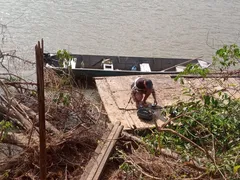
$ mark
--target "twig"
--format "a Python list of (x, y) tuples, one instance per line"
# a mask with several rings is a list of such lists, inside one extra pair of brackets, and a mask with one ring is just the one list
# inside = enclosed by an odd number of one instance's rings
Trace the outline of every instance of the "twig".
[(8, 54), (9, 53), (4, 54), (4, 52), (2, 55), (7, 57), (16, 58), (24, 62), (24, 63), (28, 63), (34, 65), (37, 63), (33, 62), (32, 62), (28, 60), (26, 60), (17, 56)]
[(185, 178), (181, 180), (197, 180), (202, 178), (206, 176), (207, 174), (208, 173), (204, 173), (198, 176), (199, 177), (191, 178)]
[(19, 76), (15, 75), (17, 74), (7, 73), (0, 73), (0, 76), (13, 76), (19, 79), (20, 80), (22, 80), (26, 82), (26, 80), (25, 80)]
[(30, 143), (34, 129), (34, 123), (32, 123), (32, 128), (31, 128), (29, 137), (28, 141), (28, 145), (29, 147)]
[(18, 84), (23, 85), (33, 85), (31, 86), (37, 85), (37, 83), (31, 82), (19, 82), (16, 81), (12, 82), (3, 82), (7, 85), (20, 85)]
[(65, 167), (65, 180), (69, 179), (67, 177), (67, 164)]
[[(142, 140), (139, 138), (128, 133), (124, 131), (122, 131), (122, 135), (127, 138), (133, 141), (141, 144), (146, 148), (148, 148), (148, 144), (147, 144)], [(171, 151), (170, 152), (167, 150), (163, 148), (162, 149), (161, 147), (160, 152), (163, 156), (169, 157), (173, 159), (177, 160), (179, 156), (178, 154)]]
[[(201, 151), (203, 152), (207, 155), (208, 155), (207, 151), (192, 141), (186, 137), (179, 133), (171, 129), (165, 128), (161, 128), (161, 131), (169, 132), (178, 136), (182, 139), (188, 142), (197, 148)], [(210, 156), (208, 157), (212, 160), (214, 159)]]
[[(214, 135), (209, 129), (197, 120), (194, 118), (190, 116), (185, 116), (193, 120), (197, 123), (205, 130), (209, 133), (208, 137), (210, 135)], [(215, 139), (215, 141), (219, 142), (219, 140), (214, 137)], [(202, 138), (204, 138), (203, 136)]]
[(139, 171), (146, 176), (153, 179), (162, 180), (162, 178), (160, 178), (150, 175), (142, 170), (141, 166), (139, 166), (139, 165), (134, 163), (132, 159), (130, 157), (131, 160), (126, 161), (126, 162), (131, 164), (139, 170), (137, 171)]
[(217, 169), (223, 178), (224, 180), (228, 180), (226, 178), (221, 171), (216, 163), (216, 159), (215, 150), (215, 146), (214, 137), (212, 134), (212, 143), (213, 149), (212, 147), (213, 151), (212, 149), (213, 156), (212, 154), (214, 164)]
[[(173, 121), (179, 118), (187, 115), (188, 114), (192, 114), (192, 111), (191, 113), (181, 114), (173, 118), (171, 118), (168, 120), (160, 127), (157, 126), (158, 130), (161, 130), (161, 128), (164, 128)], [(157, 124), (156, 123), (156, 125), (157, 125)]]

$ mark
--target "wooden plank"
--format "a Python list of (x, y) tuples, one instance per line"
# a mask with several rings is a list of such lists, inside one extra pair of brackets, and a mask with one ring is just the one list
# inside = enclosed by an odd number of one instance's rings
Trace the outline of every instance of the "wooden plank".
[[(98, 154), (100, 149), (101, 149), (101, 151), (97, 158), (95, 157), (92, 158), (87, 166), (88, 170), (86, 172), (81, 178), (81, 180), (98, 180), (100, 177), (108, 158), (110, 155), (119, 135), (120, 135), (123, 128), (123, 126), (119, 123), (121, 122), (117, 122), (112, 129), (103, 146), (101, 144), (96, 150)], [(91, 170), (89, 172), (89, 168), (90, 166)]]
[(107, 160), (109, 157), (116, 143), (117, 139), (121, 133), (123, 129), (123, 125), (122, 127), (119, 123), (119, 126), (116, 125), (117, 127), (116, 131), (112, 133), (114, 134), (111, 137), (111, 133), (108, 139), (108, 144), (109, 144), (107, 148), (106, 147), (106, 151), (104, 147), (102, 152), (104, 152), (106, 153), (97, 159), (101, 160), (101, 164), (98, 167), (98, 169), (95, 175), (94, 180), (98, 180), (107, 161)]
[(123, 111), (123, 118), (126, 123), (127, 123), (129, 128), (131, 129), (135, 129), (136, 127), (135, 123), (130, 114), (129, 113), (131, 112), (127, 111)]
[(103, 101), (104, 106), (108, 116), (111, 122), (114, 124), (119, 121), (126, 129), (130, 129), (129, 125), (128, 125), (127, 121), (124, 120), (123, 115), (123, 111), (122, 111), (118, 108), (114, 99), (113, 98), (112, 93), (109, 87), (109, 85), (106, 80), (106, 78), (102, 78), (100, 79), (96, 79), (96, 83), (98, 91), (102, 101)]
[[(184, 96), (182, 94), (182, 89), (181, 85), (177, 82), (174, 81), (170, 76), (171, 75), (146, 75), (144, 76), (134, 76), (112, 77), (107, 77), (106, 80), (112, 96), (118, 107), (118, 108), (123, 109), (126, 105), (129, 99), (131, 91), (130, 87), (133, 81), (138, 77), (142, 77), (151, 79), (153, 81), (153, 85), (155, 89), (157, 97), (157, 100), (160, 106), (164, 107), (172, 104), (177, 102), (179, 100), (186, 100), (190, 97)], [(151, 95), (148, 99), (148, 103), (153, 103), (153, 99)], [(129, 104), (128, 109), (136, 109), (133, 104)]]
[[(81, 176), (81, 180), (86, 180), (90, 172), (91, 172), (94, 165), (98, 156), (101, 152), (102, 149), (104, 145), (104, 142), (100, 142), (95, 150), (94, 154), (90, 160), (89, 161), (87, 165), (84, 170), (84, 172)], [(106, 141), (106, 140), (108, 137), (113, 128), (113, 126), (114, 125), (110, 124), (108, 126), (110, 132), (108, 133), (103, 134), (102, 138), (100, 138), (104, 141)]]

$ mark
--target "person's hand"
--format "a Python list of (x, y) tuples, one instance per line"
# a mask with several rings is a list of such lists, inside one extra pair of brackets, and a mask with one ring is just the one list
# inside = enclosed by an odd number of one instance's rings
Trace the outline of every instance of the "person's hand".
[(158, 104), (156, 98), (154, 101), (154, 105), (156, 106)]
[(147, 105), (147, 103), (145, 101), (141, 101), (140, 103), (140, 107), (146, 107)]

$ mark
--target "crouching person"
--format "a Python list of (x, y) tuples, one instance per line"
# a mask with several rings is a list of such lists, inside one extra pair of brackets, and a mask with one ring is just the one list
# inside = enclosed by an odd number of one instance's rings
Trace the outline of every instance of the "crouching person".
[(154, 90), (152, 81), (149, 79), (142, 78), (138, 78), (132, 83), (131, 87), (132, 91), (131, 92), (131, 96), (134, 101), (136, 104), (137, 109), (143, 107), (147, 106), (147, 104), (146, 102), (151, 93), (154, 99), (154, 104), (157, 105), (156, 95), (155, 90)]

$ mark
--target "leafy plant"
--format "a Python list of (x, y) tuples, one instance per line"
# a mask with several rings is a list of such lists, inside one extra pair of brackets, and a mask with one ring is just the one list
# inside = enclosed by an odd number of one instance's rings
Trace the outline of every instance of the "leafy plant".
[(195, 75), (200, 75), (200, 76), (205, 78), (209, 72), (209, 69), (203, 69), (200, 65), (196, 64), (188, 64), (184, 70), (185, 71), (180, 72), (175, 78), (174, 80), (176, 81), (180, 79), (182, 84), (184, 84), (182, 77), (184, 75), (192, 74)]
[(216, 51), (216, 55), (213, 58), (213, 64), (217, 66), (220, 70), (221, 71), (229, 70), (232, 67), (237, 65), (240, 61), (240, 51), (238, 45), (234, 44), (228, 46), (226, 45), (224, 45), (223, 48), (220, 49)]
[(68, 67), (70, 66), (71, 68), (70, 63), (73, 58), (70, 54), (66, 49), (62, 49), (64, 50), (58, 50), (57, 52), (57, 56), (59, 60), (59, 65), (62, 67)]
[(71, 98), (69, 94), (64, 93), (60, 92), (58, 95), (57, 93), (57, 97), (53, 99), (54, 102), (58, 104), (62, 103), (64, 106), (69, 106), (71, 101)]
[[(240, 112), (240, 100), (233, 98), (226, 93), (220, 90), (216, 96), (203, 91), (198, 95), (189, 88), (185, 88), (184, 94), (189, 96), (190, 98), (188, 102), (179, 102), (176, 104), (166, 108), (169, 118), (174, 119), (174, 123), (167, 124), (168, 131), (163, 129), (159, 131), (157, 130), (144, 138), (145, 143), (149, 145), (149, 152), (157, 154), (162, 147), (171, 149), (181, 154), (181, 161), (188, 161), (193, 160), (206, 167), (209, 174), (216, 174), (217, 172), (226, 179), (226, 175), (230, 179), (235, 179), (239, 176), (238, 172), (240, 168), (240, 154), (239, 156), (240, 148), (239, 144), (240, 140)], [(228, 46), (224, 46), (216, 52), (216, 56), (213, 57), (214, 64), (218, 67), (220, 72), (228, 70), (239, 63), (240, 51), (237, 45), (232, 45)], [(192, 74), (200, 76), (205, 79), (210, 72), (208, 69), (203, 69), (199, 66), (190, 64), (174, 80), (180, 80), (183, 85), (184, 83), (184, 75)]]
[(0, 141), (2, 141), (5, 136), (8, 132), (12, 130), (13, 126), (11, 125), (13, 124), (8, 121), (3, 120), (1, 121), (0, 122)]
[(61, 80), (62, 78), (61, 83), (63, 85), (67, 85), (71, 84), (72, 79), (73, 80), (72, 76), (73, 78), (72, 70), (72, 66), (71, 62), (73, 61), (73, 57), (70, 54), (66, 49), (62, 49), (64, 50), (59, 50), (57, 51), (57, 55), (60, 67), (64, 67), (64, 68), (61, 72)]

